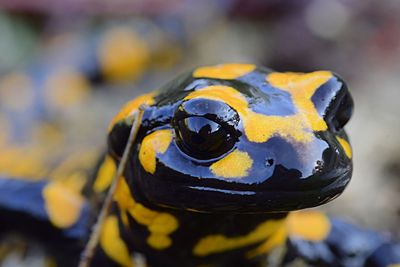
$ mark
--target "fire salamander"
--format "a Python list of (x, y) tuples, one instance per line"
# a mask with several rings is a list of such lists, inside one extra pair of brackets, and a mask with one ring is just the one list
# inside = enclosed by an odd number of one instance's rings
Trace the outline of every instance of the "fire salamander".
[[(327, 203), (339, 196), (350, 181), (352, 172), (352, 150), (344, 128), (353, 112), (353, 100), (343, 80), (330, 71), (317, 71), (309, 73), (277, 72), (250, 64), (226, 64), (200, 67), (180, 76), (157, 91), (139, 97), (127, 103), (109, 125), (108, 150), (101, 159), (92, 177), (83, 183), (73, 175), (63, 179), (33, 181), (0, 177), (0, 222), (2, 234), (16, 232), (38, 244), (48, 258), (43, 264), (50, 266), (76, 266), (125, 149), (133, 123), (133, 115), (140, 105), (145, 105), (137, 137), (129, 153), (127, 165), (114, 193), (111, 210), (105, 218), (91, 266), (207, 267), (244, 266), (337, 266), (400, 267), (400, 244), (386, 235), (358, 227), (315, 211), (291, 212)], [(0, 256), (4, 258), (7, 239), (3, 239)]]

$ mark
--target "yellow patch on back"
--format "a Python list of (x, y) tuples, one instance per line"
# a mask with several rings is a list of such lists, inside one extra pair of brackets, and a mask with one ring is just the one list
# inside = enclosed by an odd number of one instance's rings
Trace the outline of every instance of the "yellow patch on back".
[(151, 235), (147, 239), (147, 243), (154, 249), (160, 250), (168, 248), (173, 243), (169, 235), (177, 229), (179, 225), (177, 219), (169, 213), (154, 211), (136, 202), (133, 198), (128, 185), (126, 182), (125, 178), (122, 178), (119, 183), (114, 196), (114, 200), (118, 203), (120, 209), (123, 214), (130, 214), (139, 224), (146, 225)]
[(139, 156), (139, 160), (144, 169), (149, 173), (154, 174), (156, 167), (156, 154), (158, 153), (162, 154), (166, 151), (170, 144), (172, 140), (173, 135), (171, 130), (167, 129), (168, 130), (158, 130), (150, 134), (144, 138), (140, 147)]
[[(313, 131), (326, 130), (327, 126), (323, 119), (319, 115), (312, 103), (310, 99), (300, 100), (300, 93), (297, 93), (295, 104), (299, 111), (298, 114), (287, 116), (269, 116), (252, 111), (244, 95), (232, 87), (220, 85), (212, 85), (193, 92), (186, 96), (185, 100), (200, 98), (221, 101), (227, 104), (236, 110), (239, 114), (243, 123), (245, 134), (250, 141), (260, 143), (265, 142), (270, 138), (277, 135), (287, 139), (305, 143), (313, 140)], [(306, 85), (300, 84), (298, 85), (300, 89), (304, 86), (309, 84), (306, 82), (302, 82)], [(315, 86), (319, 85), (314, 82), (312, 85)], [(294, 88), (294, 84), (293, 86), (289, 88)], [(310, 102), (312, 106), (309, 106)]]
[(216, 175), (226, 178), (238, 178), (247, 176), (249, 169), (253, 166), (253, 161), (247, 152), (243, 152), (238, 150), (235, 150), (223, 158), (214, 163), (210, 167), (211, 171)]
[(350, 142), (348, 142), (344, 139), (338, 136), (336, 136), (337, 139), (344, 151), (347, 157), (351, 159), (352, 157), (352, 149), (349, 143)]
[(104, 160), (100, 167), (95, 180), (93, 187), (94, 191), (98, 193), (102, 192), (108, 188), (111, 184), (116, 171), (116, 164), (114, 160), (109, 156), (107, 155)]
[(35, 149), (29, 148), (25, 146), (9, 146), (5, 145), (1, 148), (0, 155), (0, 172), (5, 174), (9, 177), (20, 179), (29, 180), (40, 180), (48, 176), (48, 170), (44, 156), (42, 152)]
[(171, 238), (163, 234), (151, 234), (147, 239), (147, 243), (152, 247), (155, 249), (160, 250), (164, 249), (170, 246), (171, 246), (172, 243)]
[(133, 262), (130, 255), (129, 251), (124, 241), (121, 239), (119, 231), (118, 220), (116, 216), (108, 216), (105, 220), (102, 229), (100, 237), (100, 244), (105, 253), (112, 259), (116, 262), (122, 266), (127, 267), (133, 267)]
[(246, 74), (251, 72), (256, 69), (256, 66), (252, 64), (244, 64), (232, 63), (230, 64), (223, 64), (212, 66), (198, 67), (193, 73), (193, 77), (199, 78), (202, 77), (206, 78), (227, 79), (235, 79)]
[(50, 220), (56, 227), (62, 228), (66, 228), (70, 227), (76, 223), (79, 218), (84, 201), (83, 197), (78, 193), (65, 186), (62, 182), (51, 182), (44, 188), (42, 192), (45, 203), (45, 207)]
[(391, 264), (386, 267), (400, 267), (400, 263), (396, 264)]
[(283, 223), (281, 227), (269, 238), (259, 246), (256, 248), (248, 252), (246, 256), (250, 258), (256, 257), (260, 255), (266, 254), (276, 247), (281, 246), (284, 244), (287, 238), (287, 233), (285, 224)]
[(223, 252), (229, 250), (235, 249), (261, 242), (270, 237), (284, 224), (285, 220), (283, 219), (281, 220), (269, 220), (259, 225), (251, 232), (246, 235), (242, 236), (234, 237), (228, 237), (219, 234), (215, 235), (210, 235), (203, 238), (196, 244), (193, 250), (193, 254), (197, 256), (207, 256), (211, 254)]
[(124, 119), (125, 119), (134, 113), (142, 104), (151, 105), (155, 102), (153, 96), (154, 98), (155, 93), (153, 91), (152, 93), (144, 94), (130, 101), (126, 104), (123, 107), (119, 112), (112, 120), (109, 126), (109, 131), (111, 131), (112, 127), (118, 122)]
[(324, 240), (328, 236), (331, 229), (331, 225), (329, 220), (327, 216), (320, 212), (314, 211), (302, 211), (300, 212), (296, 212), (290, 213), (287, 219), (287, 227), (289, 235), (296, 236), (306, 240), (316, 242)]

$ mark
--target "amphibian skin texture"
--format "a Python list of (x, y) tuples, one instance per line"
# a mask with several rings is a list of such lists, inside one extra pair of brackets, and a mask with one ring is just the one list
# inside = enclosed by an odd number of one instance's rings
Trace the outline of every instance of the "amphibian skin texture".
[(197, 68), (178, 77), (157, 91), (140, 96), (126, 104), (111, 122), (108, 134), (108, 151), (102, 157), (92, 178), (81, 184), (70, 177), (60, 180), (33, 181), (0, 177), (1, 224), (7, 229), (26, 232), (28, 222), (41, 228), (35, 235), (32, 230), (27, 231), (33, 239), (39, 240), (56, 266), (75, 266), (80, 255), (127, 144), (135, 113), (141, 105), (145, 105), (137, 137), (129, 154), (127, 166), (114, 194), (112, 208), (104, 222), (98, 246), (91, 266), (114, 266), (133, 267), (136, 255), (144, 256), (148, 267), (294, 266), (386, 266), (397, 267), (400, 262), (400, 246), (385, 235), (357, 227), (315, 211), (290, 212), (324, 204), (339, 196), (350, 181), (352, 170), (352, 149), (344, 129), (352, 114), (353, 100), (343, 80), (330, 71), (317, 71), (309, 73), (277, 72), (250, 64), (224, 64)]

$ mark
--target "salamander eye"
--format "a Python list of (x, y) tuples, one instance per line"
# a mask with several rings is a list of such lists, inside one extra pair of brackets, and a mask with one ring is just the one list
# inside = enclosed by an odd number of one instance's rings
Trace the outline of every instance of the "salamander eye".
[(339, 101), (335, 110), (333, 118), (332, 123), (336, 130), (341, 130), (347, 123), (350, 119), (353, 113), (354, 105), (354, 103), (350, 93), (347, 92), (347, 93), (343, 95), (341, 99)]
[(212, 159), (220, 156), (231, 150), (235, 146), (236, 139), (235, 135), (231, 133), (227, 126), (224, 126), (212, 120), (199, 116), (193, 116), (179, 119), (175, 124), (175, 128), (178, 146), (189, 156), (202, 160)]

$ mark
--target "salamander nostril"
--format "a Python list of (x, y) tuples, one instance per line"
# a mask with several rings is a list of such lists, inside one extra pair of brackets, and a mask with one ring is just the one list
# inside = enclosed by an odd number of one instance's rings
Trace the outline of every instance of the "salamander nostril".
[(271, 167), (274, 163), (274, 159), (270, 158), (269, 157), (266, 161), (266, 163), (265, 163), (267, 167)]
[(319, 160), (318, 159), (315, 163), (315, 168), (314, 166), (313, 174), (319, 173), (323, 171), (324, 163), (323, 161)]

